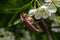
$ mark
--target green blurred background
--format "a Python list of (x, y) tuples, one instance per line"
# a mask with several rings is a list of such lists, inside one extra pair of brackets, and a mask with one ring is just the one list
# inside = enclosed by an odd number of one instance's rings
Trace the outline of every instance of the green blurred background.
[[(15, 36), (15, 40), (48, 40), (47, 37), (46, 33), (44, 32), (41, 33), (35, 32), (31, 30), (25, 25), (21, 22), (20, 16), (19, 12), (24, 11), (22, 12), (28, 13), (29, 10), (33, 8), (31, 2), (33, 0), (0, 0), (0, 28), (5, 28), (6, 32), (7, 31), (13, 32)], [(56, 32), (52, 31), (52, 35), (54, 40), (60, 40), (60, 32)], [(57, 8), (58, 10), (56, 14), (59, 16), (60, 16), (60, 8)], [(38, 0), (42, 2), (44, 1), (42, 0)], [(51, 21), (47, 22), (50, 23), (50, 22)]]

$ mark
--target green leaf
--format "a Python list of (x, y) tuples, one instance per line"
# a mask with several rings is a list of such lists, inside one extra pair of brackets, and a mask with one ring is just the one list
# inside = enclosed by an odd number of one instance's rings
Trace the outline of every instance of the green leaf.
[(58, 16), (57, 21), (59, 24), (60, 22), (60, 16)]
[[(30, 3), (23, 6), (22, 8), (18, 9), (18, 12), (13, 15), (15, 16), (13, 16), (8, 24), (11, 24), (13, 20), (14, 20), (18, 13), (19, 12), (24, 10), (28, 8), (31, 4), (31, 1)], [(19, 16), (20, 18), (20, 15)]]
[(47, 35), (45, 34), (42, 35), (42, 40), (47, 40)]

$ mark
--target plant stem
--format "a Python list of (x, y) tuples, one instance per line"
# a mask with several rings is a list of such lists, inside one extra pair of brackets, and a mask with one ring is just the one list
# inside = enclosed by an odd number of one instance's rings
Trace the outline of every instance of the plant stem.
[(53, 39), (49, 31), (48, 26), (45, 21), (41, 18), (41, 22), (44, 27), (48, 37), (48, 40), (53, 40)]

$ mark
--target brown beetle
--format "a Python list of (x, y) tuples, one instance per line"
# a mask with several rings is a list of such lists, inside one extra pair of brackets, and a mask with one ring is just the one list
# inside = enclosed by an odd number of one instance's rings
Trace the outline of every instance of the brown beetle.
[(25, 13), (24, 12), (20, 12), (20, 16), (22, 17), (22, 21), (32, 30), (38, 32), (44, 32), (41, 30), (39, 30), (35, 27), (35, 23), (36, 24), (32, 18)]

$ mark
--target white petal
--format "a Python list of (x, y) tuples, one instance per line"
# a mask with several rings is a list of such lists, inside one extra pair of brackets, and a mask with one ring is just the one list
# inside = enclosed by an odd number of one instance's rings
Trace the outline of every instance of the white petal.
[(45, 3), (42, 5), (47, 7), (51, 4), (49, 2)]
[(40, 7), (46, 9), (48, 8), (44, 5), (42, 6)]
[(46, 12), (41, 16), (45, 19), (49, 17), (49, 14), (51, 14), (47, 9)]
[(28, 14), (30, 15), (28, 16), (33, 16), (35, 13), (37, 9), (31, 9)]
[(53, 4), (51, 5), (50, 3), (46, 3), (44, 4), (47, 8), (48, 6), (48, 10), (51, 12), (49, 13), (56, 13), (57, 9)]
[(48, 18), (48, 14), (47, 16), (46, 14), (42, 16), (45, 20), (46, 19)]
[(41, 15), (40, 14), (36, 14), (34, 17), (37, 19), (40, 19), (41, 17)]
[(49, 13), (56, 13), (57, 9), (56, 7), (51, 7), (47, 9), (51, 12)]
[(45, 2), (51, 2), (51, 0), (45, 0)]
[(43, 7), (42, 5), (39, 9), (38, 7), (38, 10), (37, 10), (40, 15), (43, 15), (47, 9), (47, 7), (43, 5)]
[(55, 5), (58, 7), (60, 7), (60, 1), (57, 1)]

